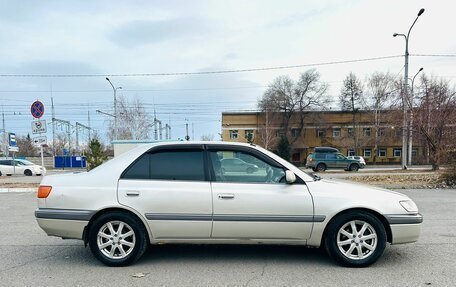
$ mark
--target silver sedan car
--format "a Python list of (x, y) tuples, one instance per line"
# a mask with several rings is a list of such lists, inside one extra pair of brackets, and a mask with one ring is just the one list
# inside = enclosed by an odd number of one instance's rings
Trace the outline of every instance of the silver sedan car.
[[(87, 173), (45, 176), (38, 190), (38, 208), (35, 213), (39, 226), (50, 236), (80, 239), (89, 246), (95, 257), (105, 264), (111, 266), (123, 266), (131, 264), (142, 256), (149, 244), (175, 243), (278, 244), (288, 244), (319, 247), (323, 246), (331, 257), (344, 266), (364, 267), (372, 264), (382, 255), (387, 243), (394, 244), (413, 242), (418, 240), (423, 219), (413, 201), (406, 196), (396, 192), (360, 185), (322, 180), (312, 177), (276, 155), (258, 146), (246, 144), (203, 142), (169, 142), (142, 145), (111, 160)], [(223, 159), (240, 158), (259, 167), (255, 172), (222, 170)]]

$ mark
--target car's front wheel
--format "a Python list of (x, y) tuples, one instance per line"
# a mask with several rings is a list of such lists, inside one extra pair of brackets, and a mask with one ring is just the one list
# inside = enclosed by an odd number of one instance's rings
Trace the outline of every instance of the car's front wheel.
[(27, 176), (32, 176), (32, 174), (33, 174), (31, 170), (28, 169), (24, 171), (24, 175)]
[(124, 266), (132, 264), (141, 257), (147, 248), (148, 244), (148, 239), (147, 232), (141, 221), (134, 216), (123, 212), (111, 212), (102, 215), (96, 219), (90, 227), (89, 236), (89, 243), (91, 251), (96, 258), (103, 263), (109, 266)]
[(328, 225), (325, 239), (325, 247), (330, 256), (342, 265), (352, 267), (365, 267), (370, 265), (377, 261), (384, 251), (386, 244), (386, 231), (381, 221), (371, 214), (363, 212), (350, 212), (337, 217)]
[(355, 163), (354, 163), (350, 165), (349, 170), (352, 171), (358, 171), (359, 169), (359, 165)]

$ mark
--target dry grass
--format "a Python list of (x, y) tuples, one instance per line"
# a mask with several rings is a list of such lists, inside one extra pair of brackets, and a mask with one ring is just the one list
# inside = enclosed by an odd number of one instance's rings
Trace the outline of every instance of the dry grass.
[(442, 181), (440, 172), (436, 172), (434, 173), (400, 174), (379, 175), (353, 176), (349, 176), (344, 179), (348, 180), (367, 184), (389, 188), (417, 189), (422, 188), (449, 188), (446, 183)]

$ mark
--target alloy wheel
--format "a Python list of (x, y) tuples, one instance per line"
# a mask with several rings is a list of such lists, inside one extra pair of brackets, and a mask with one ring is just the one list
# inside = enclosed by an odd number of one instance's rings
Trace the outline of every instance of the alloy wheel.
[(337, 234), (337, 245), (341, 253), (346, 257), (350, 259), (357, 260), (365, 259), (373, 254), (377, 246), (378, 238), (377, 234), (374, 228), (368, 223), (364, 221), (360, 220), (353, 220), (344, 224), (339, 230)]
[(102, 254), (111, 259), (122, 259), (128, 256), (133, 250), (135, 246), (136, 242), (136, 238), (135, 234), (133, 230), (127, 223), (120, 221), (109, 221), (100, 228), (97, 235), (97, 245)]

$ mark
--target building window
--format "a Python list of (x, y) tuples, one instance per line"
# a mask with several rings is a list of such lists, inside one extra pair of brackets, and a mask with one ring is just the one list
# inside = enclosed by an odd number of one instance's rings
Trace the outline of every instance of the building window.
[(347, 156), (355, 156), (355, 151), (353, 149), (349, 149), (347, 153)]
[(393, 152), (393, 156), (396, 157), (401, 157), (402, 155), (402, 149), (400, 148), (394, 148)]
[(316, 136), (319, 138), (324, 138), (325, 136), (325, 130), (321, 129), (317, 129), (316, 132)]
[(412, 149), (412, 157), (416, 157), (417, 155), (417, 149)]
[(292, 156), (292, 161), (295, 162), (300, 162), (300, 153), (293, 153)]
[(229, 131), (230, 139), (238, 139), (238, 130), (231, 130)]
[(372, 153), (371, 149), (364, 149), (364, 157), (366, 158), (370, 158), (371, 157), (371, 153)]
[(348, 135), (349, 137), (353, 137), (354, 135), (354, 129), (352, 128), (348, 128)]
[(341, 135), (341, 129), (339, 128), (333, 128), (333, 137), (340, 137)]
[(383, 148), (382, 148), (378, 150), (378, 156), (381, 157), (386, 157), (387, 155), (387, 150)]
[(254, 136), (254, 131), (252, 130), (245, 130), (245, 139), (249, 142), (251, 142), (253, 140)]
[(302, 129), (296, 128), (292, 128), (291, 131), (292, 137), (295, 138), (299, 137), (301, 130)]
[(367, 137), (370, 137), (371, 135), (371, 128), (363, 128), (363, 135)]
[(402, 137), (402, 129), (400, 128), (396, 128), (395, 131), (395, 136), (398, 137)]
[(385, 128), (379, 128), (377, 132), (377, 134), (380, 138), (380, 136), (384, 136), (385, 134)]
[(279, 129), (278, 131), (277, 129), (277, 137), (280, 138), (285, 137), (285, 131), (283, 129)]

